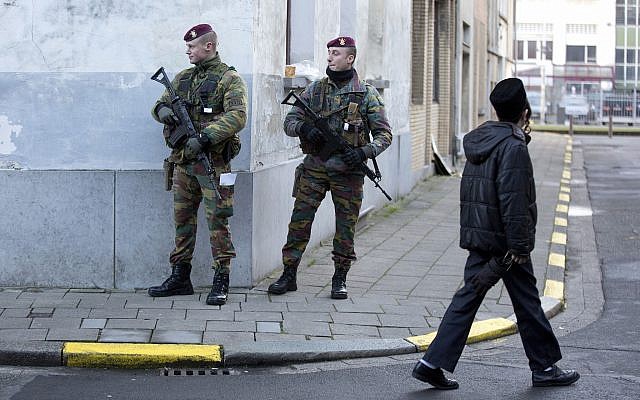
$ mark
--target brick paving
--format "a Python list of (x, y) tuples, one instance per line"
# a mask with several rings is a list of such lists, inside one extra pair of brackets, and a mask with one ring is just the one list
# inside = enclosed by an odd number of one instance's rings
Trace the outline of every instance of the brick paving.
[[(199, 288), (194, 295), (163, 298), (149, 298), (144, 291), (132, 291), (66, 288), (0, 288), (0, 341), (97, 341), (101, 342), (234, 344), (255, 341), (287, 341), (368, 338), (399, 338), (435, 331), (453, 294), (461, 285), (466, 252), (458, 247), (458, 199), (460, 178), (435, 176), (422, 181), (404, 198), (366, 217), (356, 236), (356, 251), (359, 257), (348, 276), (349, 299), (332, 301), (329, 296), (332, 272), (331, 239), (306, 253), (299, 270), (299, 291), (271, 297), (265, 289), (281, 272), (277, 271), (252, 289), (232, 288), (228, 304), (223, 306), (206, 306), (205, 301), (209, 288)], [(539, 214), (537, 245), (533, 255), (539, 291), (543, 290), (551, 235), (563, 166), (563, 155), (568, 136), (536, 133), (530, 147), (536, 176)], [(499, 284), (490, 291), (478, 315), (479, 319), (512, 315), (509, 297)]]

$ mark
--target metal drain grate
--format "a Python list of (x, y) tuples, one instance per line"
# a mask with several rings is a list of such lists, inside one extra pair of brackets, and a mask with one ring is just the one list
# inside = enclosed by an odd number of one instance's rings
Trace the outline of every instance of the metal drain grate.
[(235, 375), (239, 375), (239, 372), (231, 369), (223, 368), (189, 369), (191, 368), (163, 368), (159, 371), (161, 376), (200, 376)]

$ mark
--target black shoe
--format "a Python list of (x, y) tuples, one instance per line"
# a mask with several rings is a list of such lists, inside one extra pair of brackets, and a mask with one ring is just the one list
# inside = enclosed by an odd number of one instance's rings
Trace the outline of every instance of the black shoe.
[(297, 291), (296, 275), (297, 269), (292, 267), (285, 267), (281, 276), (277, 281), (271, 284), (268, 288), (268, 293), (278, 295), (286, 293), (288, 291)]
[(163, 297), (177, 295), (190, 295), (194, 293), (191, 281), (190, 280), (191, 265), (185, 263), (183, 264), (177, 264), (172, 266), (172, 273), (161, 285), (148, 288), (148, 294), (152, 297)]
[(226, 303), (227, 299), (229, 283), (229, 274), (215, 273), (212, 284), (212, 288), (210, 292), (207, 297), (206, 302), (207, 305), (223, 305)]
[(573, 370), (564, 371), (554, 364), (549, 371), (532, 371), (532, 382), (534, 387), (563, 386), (571, 385), (580, 378), (580, 374)]
[(428, 367), (419, 361), (415, 366), (412, 373), (413, 377), (421, 381), (431, 384), (435, 388), (441, 390), (447, 390), (458, 389), (459, 385), (457, 381), (445, 377), (443, 372), (441, 368), (433, 369)]
[(348, 292), (346, 286), (346, 278), (348, 270), (343, 268), (336, 268), (335, 272), (332, 278), (331, 299), (348, 299)]

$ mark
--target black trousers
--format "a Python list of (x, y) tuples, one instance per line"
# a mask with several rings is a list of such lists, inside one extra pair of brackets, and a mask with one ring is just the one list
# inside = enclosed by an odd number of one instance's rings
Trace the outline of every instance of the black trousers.
[[(519, 265), (515, 264), (502, 279), (510, 297), (517, 319), (518, 330), (532, 371), (545, 369), (562, 358), (558, 342), (547, 319), (541, 306), (532, 265), (529, 261)], [(423, 357), (425, 361), (451, 372), (455, 369), (464, 347), (476, 314), (485, 296), (478, 296), (471, 287), (470, 280), (490, 259), (491, 255), (475, 252), (470, 252), (466, 264), (464, 274), (465, 286), (456, 292), (441, 322), (436, 336)]]

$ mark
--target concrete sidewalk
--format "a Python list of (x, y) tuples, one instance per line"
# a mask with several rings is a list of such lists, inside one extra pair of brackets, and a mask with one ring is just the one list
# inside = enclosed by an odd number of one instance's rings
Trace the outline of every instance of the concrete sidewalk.
[[(428, 346), (454, 293), (461, 285), (466, 252), (459, 248), (459, 177), (432, 177), (418, 184), (408, 196), (368, 216), (362, 222), (356, 238), (357, 262), (353, 265), (347, 281), (350, 297), (346, 300), (329, 299), (333, 263), (331, 259), (331, 240), (306, 254), (298, 273), (298, 291), (279, 296), (268, 295), (265, 288), (279, 276), (280, 270), (253, 289), (231, 289), (228, 303), (222, 307), (205, 305), (208, 288), (199, 288), (194, 295), (163, 298), (149, 298), (144, 290), (130, 291), (60, 288), (0, 288), (0, 364), (132, 367), (272, 364), (299, 361), (312, 361), (421, 352)], [(545, 310), (550, 317), (562, 308), (568, 206), (570, 199), (571, 138), (565, 135), (535, 133), (530, 148), (535, 171), (539, 217), (536, 249), (532, 256)], [(516, 327), (508, 295), (500, 283), (489, 292), (478, 314), (469, 342), (515, 333)]]

